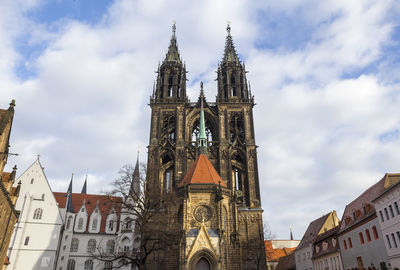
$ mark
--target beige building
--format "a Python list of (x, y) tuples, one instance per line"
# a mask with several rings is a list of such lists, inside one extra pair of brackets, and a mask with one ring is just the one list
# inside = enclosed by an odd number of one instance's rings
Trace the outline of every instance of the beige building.
[(13, 187), (16, 171), (16, 166), (11, 173), (4, 172), (4, 168), (7, 162), (9, 151), (9, 141), (13, 119), (15, 102), (14, 99), (7, 110), (0, 110), (0, 269), (4, 269), (9, 264), (9, 260), (7, 256), (7, 251), (14, 226), (18, 218), (18, 213), (15, 208), (15, 204), (18, 196), (20, 187), (19, 186)]

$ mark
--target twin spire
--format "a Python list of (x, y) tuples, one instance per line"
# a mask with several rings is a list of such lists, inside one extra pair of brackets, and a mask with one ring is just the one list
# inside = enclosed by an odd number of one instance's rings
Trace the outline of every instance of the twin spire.
[(177, 45), (176, 34), (176, 26), (175, 21), (172, 27), (172, 34), (169, 47), (164, 62), (176, 62), (176, 63), (180, 64), (182, 63), (180, 58), (178, 49)]

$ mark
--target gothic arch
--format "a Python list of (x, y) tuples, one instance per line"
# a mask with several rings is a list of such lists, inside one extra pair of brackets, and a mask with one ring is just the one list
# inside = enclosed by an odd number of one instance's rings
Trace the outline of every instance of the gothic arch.
[(206, 259), (210, 266), (210, 270), (216, 270), (218, 269), (217, 260), (215, 256), (210, 250), (206, 249), (202, 249), (194, 254), (191, 258), (189, 264), (189, 269), (192, 270), (196, 270), (196, 266), (198, 262), (202, 259)]
[(175, 184), (174, 182), (175, 166), (175, 157), (172, 150), (167, 150), (160, 155), (160, 168), (159, 172), (160, 182), (164, 195), (171, 191)]
[[(209, 131), (213, 141), (218, 141), (219, 139), (218, 134), (219, 136), (218, 127), (218, 121), (217, 116), (213, 114), (210, 110), (205, 108), (204, 111), (205, 120), (206, 128), (206, 134), (208, 129), (208, 131)], [(193, 142), (193, 134), (196, 128), (199, 124), (200, 114), (199, 115), (199, 110), (192, 110), (192, 111), (188, 117), (189, 119), (187, 122), (186, 128), (187, 140), (188, 143)]]

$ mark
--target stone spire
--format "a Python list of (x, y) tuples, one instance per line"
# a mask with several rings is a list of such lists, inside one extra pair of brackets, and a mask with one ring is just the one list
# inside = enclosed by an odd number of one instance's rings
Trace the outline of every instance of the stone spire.
[(231, 62), (240, 63), (239, 59), (234, 46), (232, 37), (230, 31), (231, 29), (229, 24), (228, 23), (226, 30), (227, 30), (227, 34), (224, 52), (223, 61), (222, 59), (222, 64)]
[(129, 195), (131, 197), (135, 197), (139, 195), (140, 189), (140, 182), (139, 163), (139, 153), (138, 151), (137, 159), (134, 171), (132, 177), (131, 188), (130, 186)]
[(176, 24), (174, 21), (172, 28), (172, 34), (169, 47), (164, 62), (175, 62), (181, 64), (182, 64), (179, 54), (176, 37)]
[(87, 173), (86, 176), (84, 184), (82, 188), (81, 194), (87, 194)]
[(205, 129), (204, 106), (203, 108), (203, 105), (204, 99), (203, 82), (201, 82), (200, 87), (201, 85), (200, 96), (201, 108), (200, 112), (199, 131), (199, 135), (197, 144), (199, 154), (203, 154), (207, 153), (207, 139)]
[(69, 186), (67, 191), (67, 195), (66, 210), (67, 212), (74, 213), (74, 211), (72, 201), (72, 186), (73, 178), (73, 174), (72, 174)]

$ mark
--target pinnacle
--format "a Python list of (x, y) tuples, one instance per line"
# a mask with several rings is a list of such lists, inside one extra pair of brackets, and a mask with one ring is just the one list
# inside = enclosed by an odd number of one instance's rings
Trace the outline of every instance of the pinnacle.
[(223, 58), (222, 63), (233, 62), (241, 63), (240, 62), (234, 46), (233, 41), (231, 34), (231, 28), (229, 24), (228, 24), (226, 30), (227, 28), (227, 35), (225, 45), (224, 55)]
[(176, 26), (175, 21), (172, 27), (172, 34), (169, 47), (164, 62), (176, 62), (180, 64), (182, 64), (179, 54), (176, 37)]

